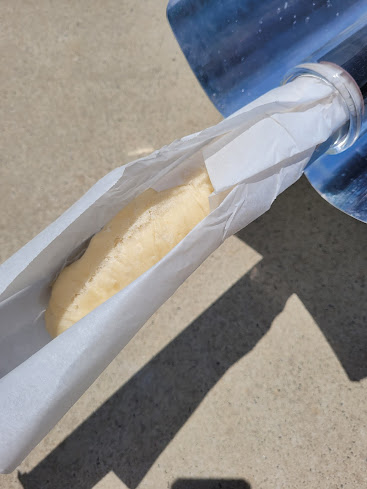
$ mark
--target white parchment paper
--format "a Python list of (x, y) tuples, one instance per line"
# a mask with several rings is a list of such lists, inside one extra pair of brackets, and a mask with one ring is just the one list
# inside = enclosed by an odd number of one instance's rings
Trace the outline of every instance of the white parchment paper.
[[(199, 265), (227, 238), (268, 210), (276, 197), (300, 177), (316, 146), (325, 141), (347, 121), (347, 114), (340, 96), (329, 86), (315, 79), (302, 77), (283, 87), (275, 89), (216, 126), (174, 142), (151, 155), (114, 170), (102, 179), (65, 213), (0, 267), (0, 472), (11, 472), (60, 419), (152, 315)], [(215, 191), (210, 200), (212, 212), (163, 259), (130, 285), (107, 301), (53, 341), (44, 328), (43, 314), (48, 302), (50, 282), (74, 253), (127, 203), (149, 187), (161, 189), (181, 183), (185, 170), (201, 161), (205, 163)]]

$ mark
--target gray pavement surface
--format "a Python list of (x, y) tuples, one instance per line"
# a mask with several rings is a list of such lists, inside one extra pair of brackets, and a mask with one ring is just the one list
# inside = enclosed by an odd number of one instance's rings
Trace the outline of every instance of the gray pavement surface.
[[(302, 179), (279, 198), (270, 211), (215, 252), (152, 318), (76, 404), (12, 475), (0, 475), (0, 489), (38, 488), (119, 489), (125, 488), (222, 489), (344, 488), (355, 489), (367, 487), (367, 385), (366, 226), (333, 209)], [(0, 116), (0, 261), (4, 260), (56, 218), (102, 176), (115, 167), (152, 151), (175, 139), (216, 123), (221, 118), (202, 92), (183, 57), (165, 19), (165, 0), (47, 1), (14, 0), (0, 4), (1, 33)]]

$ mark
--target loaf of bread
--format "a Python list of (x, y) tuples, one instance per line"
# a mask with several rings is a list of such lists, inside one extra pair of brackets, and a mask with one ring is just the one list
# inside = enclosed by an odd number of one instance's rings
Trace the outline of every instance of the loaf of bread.
[(118, 213), (99, 233), (94, 236), (82, 257), (64, 269), (53, 284), (50, 301), (45, 314), (46, 328), (52, 337), (56, 337), (105, 301), (131, 283), (160, 260), (184, 238), (210, 211), (208, 198), (213, 189), (205, 167), (195, 171), (186, 184), (159, 192), (149, 189), (140, 195)]

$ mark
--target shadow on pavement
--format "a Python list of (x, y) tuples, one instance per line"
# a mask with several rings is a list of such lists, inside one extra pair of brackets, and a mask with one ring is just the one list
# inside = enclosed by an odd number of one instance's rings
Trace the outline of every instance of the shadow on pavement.
[[(336, 210), (317, 196), (306, 180), (302, 179), (279, 198), (269, 212), (238, 235), (263, 256), (263, 260), (231, 288), (169, 344), (111, 397), (29, 473), (19, 474), (19, 478), (25, 489), (78, 487), (78, 489), (90, 489), (111, 470), (131, 489), (135, 489), (158, 457), (211, 389), (232, 365), (249, 352), (265, 334), (291, 294), (296, 293), (321, 328), (351, 380), (359, 380), (367, 376), (367, 340), (365, 286), (367, 263), (365, 226)], [(174, 489), (184, 488), (181, 481), (175, 481)], [(198, 489), (211, 486), (202, 486), (196, 481)]]
[(238, 479), (179, 479), (172, 484), (172, 489), (251, 489), (251, 487), (246, 481)]
[(280, 282), (288, 288), (288, 295), (295, 293), (299, 297), (322, 331), (340, 361), (350, 380), (359, 381), (367, 376), (367, 302), (366, 297), (367, 267), (367, 226), (334, 208), (317, 195), (306, 179), (302, 179), (281, 196), (270, 211), (237, 235), (264, 257), (258, 266), (262, 280), (277, 294), (276, 289)]

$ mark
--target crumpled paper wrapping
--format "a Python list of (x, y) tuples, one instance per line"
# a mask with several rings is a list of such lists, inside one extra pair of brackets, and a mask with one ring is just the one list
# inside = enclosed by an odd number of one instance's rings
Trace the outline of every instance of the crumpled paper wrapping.
[[(13, 256), (0, 267), (0, 412), (0, 472), (11, 472), (60, 419), (152, 315), (202, 262), (225, 240), (268, 210), (276, 197), (300, 177), (316, 146), (325, 141), (347, 121), (347, 114), (340, 96), (329, 86), (313, 78), (302, 77), (283, 87), (275, 89), (215, 126), (177, 141), (146, 157), (114, 170), (99, 181), (77, 202), (59, 218)], [(148, 188), (160, 189), (179, 184), (187, 165), (200, 164), (204, 160), (215, 191), (210, 200), (212, 212), (164, 258), (130, 285), (93, 311), (53, 341), (45, 330), (43, 315), (49, 296), (49, 284), (58, 272), (108, 220), (133, 198)]]

